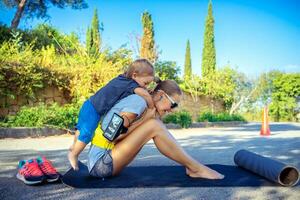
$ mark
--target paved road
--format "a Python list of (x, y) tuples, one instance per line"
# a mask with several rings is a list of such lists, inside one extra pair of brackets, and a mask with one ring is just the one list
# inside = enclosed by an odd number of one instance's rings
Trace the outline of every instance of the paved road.
[[(66, 159), (67, 149), (71, 143), (73, 137), (65, 135), (42, 138), (12, 139), (8, 139), (0, 140), (0, 199), (115, 199), (129, 200), (136, 199), (184, 199), (188, 200), (193, 199), (260, 199), (300, 199), (300, 185), (292, 188), (288, 188), (276, 186), (252, 187), (187, 187), (183, 188), (177, 187), (145, 188), (115, 188), (93, 189), (73, 189), (66, 187), (62, 184), (51, 184), (39, 186), (26, 186), (15, 178), (17, 162), (21, 159), (28, 159), (40, 155), (44, 155), (53, 162), (60, 172), (66, 171), (68, 167), (68, 163)], [(205, 164), (215, 164), (234, 165), (233, 160), (234, 153), (239, 149), (244, 148), (279, 160), (297, 166), (300, 170), (300, 124), (292, 123), (279, 123), (271, 125), (272, 136), (264, 137), (259, 136), (260, 125), (255, 123), (232, 128), (204, 128), (177, 130), (170, 130), (187, 152), (200, 161)], [(155, 148), (153, 142), (148, 142), (130, 166), (164, 166), (177, 165), (176, 163), (162, 156)], [(81, 160), (85, 161), (87, 151), (81, 156)]]

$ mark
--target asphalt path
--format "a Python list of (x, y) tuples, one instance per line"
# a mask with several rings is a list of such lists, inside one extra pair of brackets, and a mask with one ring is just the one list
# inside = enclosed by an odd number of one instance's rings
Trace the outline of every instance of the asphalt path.
[[(120, 199), (124, 200), (141, 199), (145, 200), (152, 199), (195, 199), (199, 200), (204, 199), (260, 199), (300, 199), (300, 183), (295, 187), (290, 188), (273, 185), (269, 186), (253, 187), (240, 187), (238, 186), (218, 187), (149, 187), (85, 189), (72, 189), (60, 183), (50, 184), (45, 184), (37, 186), (27, 186), (15, 178), (18, 161), (22, 159), (28, 159), (43, 155), (50, 159), (59, 172), (64, 173), (69, 167), (67, 159), (67, 150), (72, 142), (72, 136), (67, 135), (38, 138), (14, 139), (6, 139), (0, 140), (0, 199), (101, 199), (111, 199), (115, 200)], [(256, 123), (250, 123), (239, 127), (221, 128), (199, 128), (176, 130), (169, 130), (187, 152), (196, 159), (205, 164), (213, 164), (234, 165), (233, 158), (235, 152), (240, 149), (246, 149), (278, 160), (295, 166), (300, 169), (300, 123), (275, 123), (271, 124), (271, 136), (259, 136), (260, 124)], [(160, 154), (155, 147), (152, 141), (149, 141), (130, 165), (135, 167), (156, 166), (176, 166), (178, 164)], [(86, 149), (79, 159), (85, 162), (87, 155)]]

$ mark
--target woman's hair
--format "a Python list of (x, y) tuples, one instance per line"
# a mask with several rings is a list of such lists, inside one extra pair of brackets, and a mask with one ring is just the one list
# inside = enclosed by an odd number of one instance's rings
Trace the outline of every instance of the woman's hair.
[(146, 59), (138, 59), (136, 60), (130, 64), (128, 68), (124, 74), (127, 78), (132, 78), (133, 73), (137, 73), (139, 75), (145, 75), (154, 76), (154, 68), (150, 61), (149, 61)]
[(171, 80), (166, 80), (162, 81), (157, 77), (155, 77), (154, 80), (157, 84), (153, 91), (155, 93), (159, 90), (161, 90), (168, 94), (168, 95), (179, 94), (177, 95), (182, 95), (182, 92), (178, 85), (175, 81)]

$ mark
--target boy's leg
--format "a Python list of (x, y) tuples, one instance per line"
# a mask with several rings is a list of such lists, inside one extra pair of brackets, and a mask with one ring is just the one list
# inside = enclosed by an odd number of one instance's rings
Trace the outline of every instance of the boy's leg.
[(77, 129), (74, 135), (73, 144), (69, 147), (69, 151), (73, 151), (72, 150), (74, 147), (76, 142), (77, 142), (79, 134), (79, 132)]
[(100, 120), (100, 116), (99, 115), (89, 100), (88, 100), (86, 101), (85, 101), (81, 108), (79, 113), (78, 122), (76, 126), (77, 130), (74, 137), (74, 142), (72, 146), (71, 145), (70, 150), (68, 154), (68, 158), (72, 167), (76, 170), (77, 168), (78, 170), (78, 157), (79, 155), (84, 149), (89, 142), (91, 142), (92, 137), (98, 125)]
[(79, 154), (83, 151), (87, 144), (77, 139), (76, 135), (75, 134), (74, 141), (75, 142), (72, 146), (72, 150), (71, 148), (68, 154), (68, 158), (71, 165), (74, 170), (78, 170), (78, 158)]

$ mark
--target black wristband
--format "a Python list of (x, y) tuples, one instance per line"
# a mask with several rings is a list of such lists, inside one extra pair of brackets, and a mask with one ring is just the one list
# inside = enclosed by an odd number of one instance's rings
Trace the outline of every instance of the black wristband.
[(128, 129), (129, 128), (127, 128), (123, 125), (121, 134), (123, 134), (127, 133)]
[[(125, 117), (128, 121), (128, 127), (129, 127), (131, 123), (130, 124), (130, 120), (126, 115), (122, 115), (123, 119)], [(124, 122), (123, 125), (124, 127)]]

